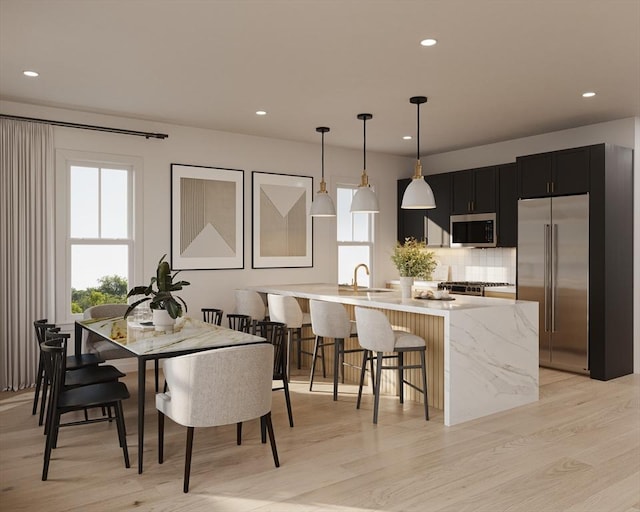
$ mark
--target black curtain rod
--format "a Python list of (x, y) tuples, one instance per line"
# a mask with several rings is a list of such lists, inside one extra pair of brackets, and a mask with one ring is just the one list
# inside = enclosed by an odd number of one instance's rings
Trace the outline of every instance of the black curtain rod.
[(142, 136), (148, 139), (153, 138), (164, 139), (168, 137), (168, 134), (147, 132), (114, 128), (92, 125), (49, 120), (4, 114), (0, 113), (0, 117), (10, 119), (26, 121), (53, 125), (74, 128), (123, 134), (137, 136)]

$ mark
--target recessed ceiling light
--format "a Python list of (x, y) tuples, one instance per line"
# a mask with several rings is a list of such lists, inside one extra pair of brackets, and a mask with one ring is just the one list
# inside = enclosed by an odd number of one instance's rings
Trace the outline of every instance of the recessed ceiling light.
[(39, 75), (39, 73), (35, 71), (30, 70), (26, 70), (22, 73), (26, 76), (31, 77), (38, 77)]
[(412, 136), (408, 135), (402, 137), (404, 141), (405, 140), (412, 140)]
[(263, 116), (267, 115), (267, 112), (263, 110), (258, 110), (257, 112), (256, 110), (256, 115), (261, 116)]
[(588, 92), (584, 92), (582, 95), (582, 97), (587, 98), (593, 97), (597, 94), (595, 92), (589, 91)]
[(432, 38), (428, 38), (423, 40), (419, 43), (423, 46), (427, 46), (427, 47), (436, 45), (437, 44), (437, 40)]

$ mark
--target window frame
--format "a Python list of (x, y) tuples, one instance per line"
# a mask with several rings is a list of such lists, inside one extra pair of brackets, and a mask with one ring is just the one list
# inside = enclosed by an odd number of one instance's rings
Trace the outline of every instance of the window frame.
[[(130, 285), (137, 282), (142, 273), (142, 237), (143, 213), (142, 158), (100, 153), (65, 150), (57, 150), (56, 155), (56, 240), (53, 284), (55, 291), (55, 309), (56, 323), (70, 323), (83, 318), (82, 314), (71, 313), (71, 258), (72, 246), (87, 245), (126, 245), (128, 256), (128, 273), (126, 277)], [(91, 167), (127, 170), (129, 216), (127, 220), (128, 238), (72, 238), (70, 233), (71, 211), (70, 195), (71, 185), (71, 166)], [(99, 212), (99, 220), (103, 213)]]

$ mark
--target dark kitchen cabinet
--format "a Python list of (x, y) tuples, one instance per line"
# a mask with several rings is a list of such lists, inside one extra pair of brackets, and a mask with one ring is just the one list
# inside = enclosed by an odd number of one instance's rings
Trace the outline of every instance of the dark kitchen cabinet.
[(590, 178), (589, 174), (590, 162), (590, 147), (577, 148), (519, 157), (517, 159), (519, 182), (519, 197), (524, 198), (530, 198), (588, 193), (590, 186)]
[(450, 173), (425, 176), (425, 180), (432, 189), (436, 203), (436, 209), (420, 210), (402, 209), (401, 205), (404, 192), (412, 178), (398, 180), (397, 185), (397, 238), (402, 244), (407, 237), (413, 237), (420, 241), (425, 241), (430, 247), (448, 247), (450, 242), (449, 233), (450, 203)]
[(457, 214), (480, 213), (492, 213), (496, 211), (496, 168), (492, 166), (482, 168), (460, 171), (451, 173), (451, 214)]
[(517, 247), (517, 215), (518, 211), (517, 166), (515, 163), (501, 165), (497, 167), (498, 180), (497, 239), (497, 247)]

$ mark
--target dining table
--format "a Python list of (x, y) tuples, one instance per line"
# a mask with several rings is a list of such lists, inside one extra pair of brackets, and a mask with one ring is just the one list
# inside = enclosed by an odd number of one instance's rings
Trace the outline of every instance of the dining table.
[(175, 325), (165, 330), (159, 330), (150, 322), (139, 322), (121, 317), (80, 320), (75, 322), (75, 354), (82, 353), (82, 339), (85, 332), (94, 334), (131, 354), (138, 362), (138, 474), (143, 473), (143, 464), (146, 362), (152, 360), (156, 362), (162, 359), (213, 349), (266, 342), (265, 338), (220, 326), (186, 316), (177, 318)]

